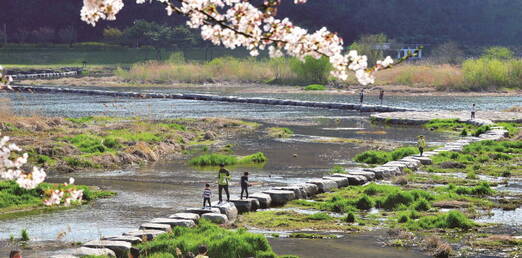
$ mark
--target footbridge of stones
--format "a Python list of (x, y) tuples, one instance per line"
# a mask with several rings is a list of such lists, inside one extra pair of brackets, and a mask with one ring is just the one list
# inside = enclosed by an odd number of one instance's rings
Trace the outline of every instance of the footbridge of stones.
[(223, 102), (246, 103), (272, 105), (297, 106), (347, 110), (354, 110), (364, 112), (399, 112), (414, 111), (414, 109), (381, 105), (373, 105), (332, 102), (323, 102), (296, 100), (253, 97), (224, 96), (208, 94), (188, 93), (189, 94), (177, 93), (161, 93), (139, 92), (129, 92), (89, 89), (85, 89), (61, 87), (27, 86), (11, 86), (15, 91), (37, 93), (62, 93), (75, 94), (98, 95), (126, 98), (143, 98), (166, 99), (179, 99), (188, 100), (211, 101)]
[(27, 73), (23, 73), (11, 75), (13, 79), (13, 80), (28, 79), (38, 79), (66, 77), (76, 76), (80, 75), (81, 71), (81, 69), (73, 69), (75, 70), (57, 71), (52, 72), (46, 71), (48, 72)]
[[(369, 182), (385, 179), (403, 174), (405, 167), (414, 170), (423, 165), (428, 165), (432, 163), (431, 157), (440, 152), (449, 151), (462, 151), (465, 146), (471, 143), (484, 140), (499, 140), (508, 135), (508, 131), (501, 127), (492, 126), (489, 131), (477, 137), (464, 137), (456, 141), (447, 143), (432, 151), (424, 153), (422, 157), (416, 155), (410, 156), (373, 168), (354, 168), (345, 173), (334, 174), (321, 178), (312, 179), (301, 183), (278, 187), (252, 194), (249, 199), (237, 200), (221, 204), (215, 204), (212, 209), (187, 208), (169, 216), (160, 218), (154, 218), (140, 225), (135, 231), (127, 232), (120, 236), (108, 236), (84, 243), (82, 247), (76, 249), (69, 254), (52, 256), (56, 258), (77, 257), (88, 255), (105, 255), (121, 257), (126, 257), (132, 245), (151, 240), (163, 233), (171, 231), (173, 227), (195, 227), (200, 219), (206, 219), (217, 224), (227, 225), (233, 223), (241, 213), (254, 212), (260, 209), (266, 209), (283, 206), (288, 202), (297, 199), (306, 199), (311, 198), (318, 194), (353, 185), (363, 185)], [(492, 120), (475, 120), (474, 123), (478, 125), (493, 125)]]

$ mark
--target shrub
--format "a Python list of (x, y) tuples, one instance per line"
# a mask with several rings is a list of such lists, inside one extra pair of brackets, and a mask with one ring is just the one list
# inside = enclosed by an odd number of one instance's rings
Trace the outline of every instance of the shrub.
[(327, 82), (331, 69), (331, 65), (328, 58), (324, 57), (317, 59), (307, 56), (303, 62), (297, 59), (291, 59), (290, 66), (292, 70), (297, 76), (297, 80), (298, 80), (304, 83), (323, 83)]
[(263, 163), (269, 160), (268, 159), (262, 152), (258, 152), (244, 157), (239, 160), (240, 163)]
[(372, 208), (374, 204), (372, 200), (370, 199), (368, 195), (364, 194), (361, 198), (358, 199), (356, 203), (356, 207), (361, 210), (368, 210)]
[(23, 229), (21, 232), (21, 240), (24, 241), (28, 241), (30, 240), (29, 236), (28, 231), (27, 229)]
[(447, 213), (440, 214), (433, 216), (426, 216), (422, 217), (418, 220), (410, 223), (408, 227), (412, 229), (422, 229), (445, 228), (453, 228), (468, 229), (474, 226), (474, 222), (472, 221), (459, 211), (452, 210)]
[(345, 168), (339, 165), (337, 165), (333, 166), (330, 170), (330, 173), (334, 174), (337, 173), (344, 173), (346, 172)]
[(398, 223), (405, 223), (409, 221), (409, 217), (407, 215), (404, 214), (400, 215), (400, 216), (398, 220)]
[(306, 91), (317, 91), (326, 90), (326, 87), (324, 85), (318, 84), (312, 84), (310, 85), (309, 85), (303, 88)]
[(466, 179), (470, 179), (474, 180), (478, 178), (476, 174), (472, 171), (468, 171), (470, 172), (467, 172)]
[(515, 56), (514, 55), (513, 51), (508, 48), (504, 47), (500, 47), (496, 46), (497, 47), (491, 47), (485, 50), (483, 55), (480, 57), (487, 59), (492, 59), (507, 60), (511, 59)]
[(350, 223), (356, 222), (355, 221), (355, 216), (353, 212), (349, 212), (346, 217), (345, 220), (345, 222)]
[(383, 164), (389, 161), (391, 158), (388, 153), (382, 151), (378, 151), (370, 150), (371, 151), (366, 151), (362, 153), (357, 154), (354, 158), (354, 161), (362, 163), (371, 164)]
[(408, 183), (408, 179), (406, 177), (402, 176), (398, 177), (397, 177), (393, 179), (393, 183), (399, 185), (407, 185)]

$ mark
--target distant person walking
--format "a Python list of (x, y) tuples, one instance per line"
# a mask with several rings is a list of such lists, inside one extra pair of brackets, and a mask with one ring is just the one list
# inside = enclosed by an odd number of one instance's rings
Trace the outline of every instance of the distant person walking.
[(471, 113), (471, 119), (473, 120), (475, 119), (476, 111), (476, 104), (474, 103), (472, 104)]
[(384, 92), (383, 88), (382, 90), (381, 88), (379, 96), (380, 104), (381, 106), (383, 104)]
[(244, 175), (242, 176), (240, 181), (241, 185), (241, 192), (240, 199), (243, 199), (243, 195), (245, 192), (245, 198), (248, 199), (249, 195), (248, 191), (249, 183), (248, 178), (249, 174), (248, 172), (244, 172)]
[(359, 96), (360, 98), (360, 103), (362, 106), (364, 99), (364, 89), (361, 89)]
[(219, 198), (219, 202), (222, 203), (222, 193), (223, 189), (225, 190), (227, 197), (227, 201), (230, 201), (229, 186), (229, 182), (231, 178), (230, 173), (227, 169), (224, 168), (224, 163), (220, 164), (220, 168), (218, 174), (218, 186)]
[(421, 135), (422, 136), (418, 136), (418, 143), (417, 141), (418, 149), (421, 157), (422, 156), (423, 156), (424, 149), (426, 148), (426, 144), (425, 137)]
[(206, 203), (208, 202), (209, 209), (210, 208), (212, 208), (211, 203), (211, 199), (212, 193), (210, 189), (210, 185), (208, 184), (206, 184), (202, 195), (203, 199), (203, 209), (207, 208), (206, 207)]

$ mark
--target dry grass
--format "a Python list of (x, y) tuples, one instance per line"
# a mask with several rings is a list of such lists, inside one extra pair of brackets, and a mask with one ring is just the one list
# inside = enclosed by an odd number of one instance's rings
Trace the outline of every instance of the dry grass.
[(522, 106), (515, 106), (511, 107), (507, 109), (503, 110), (503, 112), (521, 112), (522, 114)]
[(458, 85), (462, 84), (464, 79), (461, 69), (455, 66), (444, 64), (446, 65), (420, 65), (404, 64), (388, 70), (381, 71), (377, 73), (377, 84), (388, 85), (400, 85), (423, 86), (431, 87), (432, 86), (438, 87)]

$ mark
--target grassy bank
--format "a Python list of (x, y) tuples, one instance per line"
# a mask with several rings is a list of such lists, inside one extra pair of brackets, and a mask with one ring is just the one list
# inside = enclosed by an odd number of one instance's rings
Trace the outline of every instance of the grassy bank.
[(177, 257), (177, 248), (185, 255), (189, 253), (197, 254), (198, 248), (201, 244), (208, 247), (208, 257), (252, 257), (261, 258), (292, 257), (290, 256), (278, 256), (273, 252), (271, 247), (267, 240), (263, 235), (251, 233), (243, 229), (233, 231), (222, 228), (204, 220), (202, 220), (196, 228), (191, 228), (177, 227), (170, 233), (162, 234), (152, 241), (139, 245), (142, 254), (146, 257), (154, 257), (158, 258)]
[[(63, 208), (63, 207), (55, 208), (44, 206), (42, 197), (47, 190), (55, 188), (55, 184), (46, 183), (42, 183), (36, 189), (28, 190), (20, 187), (14, 181), (0, 181), (0, 219), (11, 218), (29, 214), (43, 212)], [(69, 186), (70, 187), (74, 187), (83, 190), (83, 203), (87, 203), (96, 199), (112, 196), (114, 193), (106, 191), (92, 189), (86, 186), (79, 185)]]
[(121, 118), (103, 117), (59, 118), (27, 117), (19, 117), (4, 113), (0, 118), (0, 126), (3, 134), (11, 136), (30, 155), (30, 162), (51, 171), (71, 172), (77, 169), (88, 168), (116, 168), (136, 164), (142, 164), (172, 155), (179, 155), (190, 154), (188, 150), (194, 145), (210, 145), (227, 135), (249, 131), (255, 128), (253, 124), (236, 120), (220, 119), (195, 119), (147, 120), (135, 117)]

